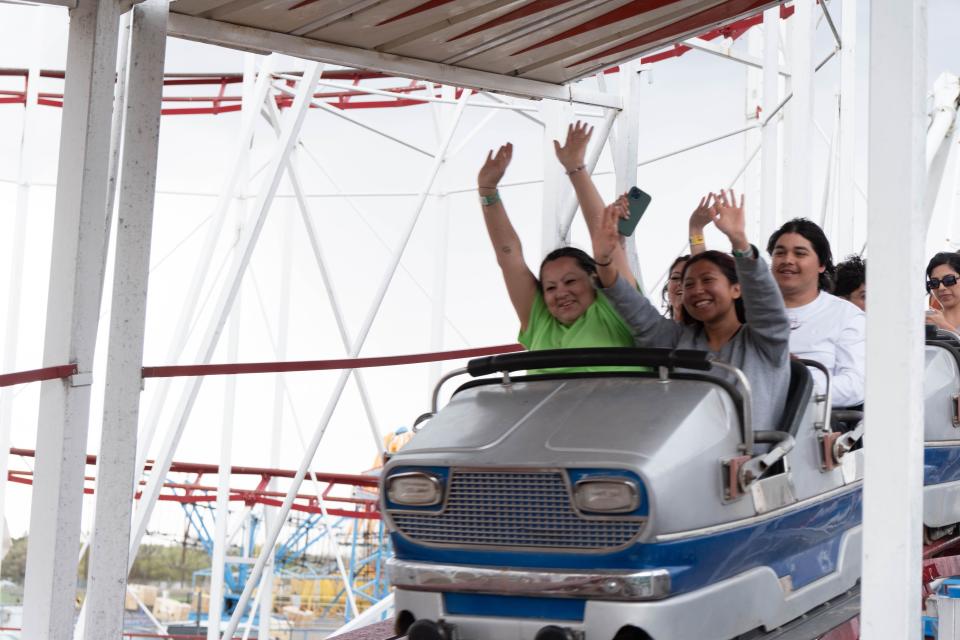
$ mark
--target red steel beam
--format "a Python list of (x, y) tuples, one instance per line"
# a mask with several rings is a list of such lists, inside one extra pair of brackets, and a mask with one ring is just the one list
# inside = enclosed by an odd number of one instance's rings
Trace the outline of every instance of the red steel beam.
[[(376, 477), (368, 475), (319, 472), (310, 472), (310, 475), (315, 475), (320, 482), (351, 485), (361, 487), (378, 487), (378, 481)], [(242, 466), (231, 466), (231, 475), (245, 475), (268, 476), (274, 478), (293, 478), (297, 473), (293, 470), (274, 468)], [(171, 465), (170, 472), (210, 474), (215, 474), (219, 472), (219, 465), (211, 464), (174, 461)], [(26, 457), (35, 457), (35, 450), (11, 447), (10, 451), (11, 455)], [(89, 453), (86, 457), (86, 465), (97, 465), (97, 456)], [(152, 469), (153, 461), (148, 461), (144, 469), (148, 471)]]
[(414, 364), (521, 351), (525, 349), (520, 344), (511, 344), (477, 348), (406, 355), (307, 361), (215, 364), (143, 367), (142, 376), (147, 378), (272, 373), (351, 369)]
[(739, 16), (757, 11), (769, 4), (771, 0), (730, 0), (726, 3), (712, 8), (625, 42), (613, 47), (574, 62), (567, 66), (568, 68), (596, 61), (602, 58), (622, 53), (664, 40), (679, 37), (686, 33), (695, 32), (698, 27), (705, 23), (712, 24), (733, 20)]
[(77, 373), (77, 368), (75, 364), (69, 364), (7, 374), (0, 375), (0, 387), (10, 386), (28, 383), (69, 377)]

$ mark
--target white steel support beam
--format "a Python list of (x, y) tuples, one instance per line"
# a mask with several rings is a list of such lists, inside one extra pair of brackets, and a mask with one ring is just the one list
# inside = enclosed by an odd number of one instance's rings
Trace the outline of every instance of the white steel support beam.
[[(197, 358), (197, 362), (209, 362), (215, 350), (229, 311), (235, 299), (272, 202), (288, 159), (293, 148), (309, 106), (316, 82), (322, 71), (322, 65), (310, 62), (297, 89), (297, 95), (284, 120), (283, 128), (254, 208), (253, 221), (244, 231), (236, 257), (212, 316), (212, 321), (206, 333)], [(134, 557), (162, 488), (174, 454), (200, 388), (202, 378), (190, 378), (178, 405), (174, 419), (153, 467), (134, 520), (131, 542), (131, 562)]]
[[(2, 364), (0, 371), (11, 372), (16, 370), (19, 341), (19, 331), (21, 312), (20, 304), (22, 295), (27, 226), (34, 154), (33, 148), (36, 123), (37, 100), (40, 81), (40, 62), (44, 41), (46, 8), (35, 11), (31, 41), (34, 47), (28, 68), (25, 102), (21, 133), (18, 168), (17, 191), (14, 218), (13, 232), (10, 237), (9, 272), (6, 321)], [(0, 536), (4, 535), (6, 507), (6, 492), (9, 463), (9, 454), (12, 423), (14, 391), (12, 387), (1, 387), (0, 392), (0, 479), (4, 480), (0, 485)]]
[(795, 12), (789, 23), (792, 29), (790, 62), (792, 99), (788, 107), (788, 125), (790, 129), (785, 170), (783, 207), (786, 219), (798, 217), (809, 217), (813, 216), (812, 171), (811, 165), (813, 118), (814, 68), (813, 57), (815, 0), (795, 0)]
[[(639, 60), (620, 64), (619, 79), (619, 94), (623, 107), (616, 119), (615, 125), (615, 138), (611, 139), (613, 161), (615, 174), (615, 197), (626, 192), (637, 184), (640, 117), (639, 113), (641, 97), (640, 66)], [(635, 234), (625, 239), (625, 248), (630, 266), (641, 290), (644, 290), (642, 274), (637, 254)]]
[[(277, 310), (276, 341), (276, 349), (275, 356), (277, 361), (286, 360), (288, 340), (291, 296), (292, 264), (294, 245), (295, 216), (297, 212), (295, 203), (289, 202), (285, 212), (280, 250), (281, 254), (279, 285), (280, 296)], [(283, 374), (276, 374), (274, 378), (273, 423), (266, 443), (269, 453), (269, 467), (274, 468), (280, 467), (280, 454), (282, 446), (285, 408), (284, 397), (285, 387)], [(260, 603), (258, 637), (269, 637), (269, 628), (273, 610), (274, 554), (270, 554), (264, 568), (264, 572), (260, 588)], [(276, 507), (263, 505), (264, 531), (272, 527), (278, 516)], [(278, 491), (278, 483), (276, 478), (271, 478), (266, 488), (269, 491)], [(210, 640), (217, 640), (217, 636)]]
[[(433, 282), (431, 300), (431, 321), (430, 352), (442, 352), (445, 342), (447, 276), (449, 257), (449, 236), (451, 211), (451, 197), (446, 193), (450, 180), (447, 162), (441, 168), (437, 177), (439, 196), (436, 200), (435, 212)], [(434, 104), (433, 109), (434, 120), (437, 126), (439, 142), (447, 128), (455, 108), (451, 105), (440, 105)], [(443, 373), (443, 363), (437, 360), (428, 366), (427, 387), (427, 398), (431, 397), (433, 387)], [(442, 89), (444, 98), (455, 98), (455, 88), (445, 84)]]
[[(762, 225), (762, 183), (763, 179), (762, 162), (750, 165), (744, 176), (742, 192), (747, 203), (747, 230), (750, 238), (760, 238), (760, 229)], [(746, 125), (756, 124), (760, 119), (763, 106), (763, 92), (764, 70), (762, 64), (757, 67), (745, 67), (746, 87), (744, 105), (744, 116)], [(751, 56), (762, 61), (764, 46), (764, 33), (761, 27), (749, 29), (746, 35), (748, 50)], [(743, 158), (746, 159), (762, 142), (763, 131), (759, 126), (746, 131), (743, 140)]]
[(561, 208), (565, 199), (573, 190), (561, 164), (557, 160), (553, 141), (557, 140), (563, 145), (568, 127), (572, 122), (573, 110), (571, 105), (553, 101), (543, 101), (540, 105), (540, 115), (545, 124), (541, 143), (543, 172), (541, 210), (541, 237), (540, 258), (545, 257), (548, 253), (565, 244), (561, 229)]
[[(254, 587), (258, 583), (268, 556), (272, 554), (283, 522), (286, 518), (314, 457), (352, 371), (344, 369), (339, 377), (330, 399), (321, 417), (312, 439), (307, 446), (299, 468), (289, 487), (279, 514), (279, 519), (267, 533), (267, 537), (242, 593), (232, 617), (224, 632), (225, 637), (231, 637), (238, 625), (243, 612), (250, 600)], [(459, 105), (451, 120), (449, 128), (439, 148), (424, 186), (420, 192), (413, 212), (403, 234), (399, 245), (364, 320), (351, 352), (351, 358), (359, 355), (402, 257), (404, 251), (448, 150), (469, 96), (465, 91), (461, 96)]]
[(960, 78), (950, 73), (942, 73), (934, 83), (933, 110), (926, 140), (925, 163), (927, 174), (927, 181), (924, 204), (925, 224), (929, 226), (940, 189), (950, 152), (957, 139), (956, 125), (960, 95)]
[(839, 178), (837, 184), (838, 219), (839, 225), (834, 237), (838, 249), (837, 256), (845, 256), (856, 251), (856, 172), (857, 138), (856, 134), (857, 120), (856, 110), (857, 96), (856, 87), (857, 59), (857, 11), (859, 0), (842, 0), (841, 27), (842, 48), (841, 53), (839, 167)]
[(123, 629), (123, 606), (128, 568), (127, 558), (134, 485), (137, 470), (135, 466), (147, 297), (166, 39), (165, 27), (169, 0), (147, 0), (132, 9), (129, 54), (124, 98), (122, 168), (118, 194), (117, 231), (102, 432), (98, 458), (95, 518), (91, 540), (85, 615), (80, 624), (87, 639), (121, 636)]
[[(207, 640), (219, 640), (225, 579), (225, 565), (229, 544), (227, 537), (230, 518), (229, 507), (233, 445), (234, 422), (236, 406), (236, 376), (228, 376), (224, 381), (223, 411), (221, 418), (217, 492), (215, 506), (214, 545), (211, 568), (211, 583), (207, 630)], [(226, 357), (228, 362), (236, 362), (239, 349), (241, 320), (242, 316), (242, 297), (239, 291), (230, 312), (228, 322), (227, 352)], [(242, 215), (237, 215), (238, 223), (242, 224)]]
[[(229, 407), (225, 406), (225, 416), (221, 423), (220, 457), (218, 468), (217, 500), (215, 505), (214, 544), (211, 564), (210, 595), (208, 614), (207, 635), (208, 640), (218, 640), (222, 616), (225, 576), (225, 559), (230, 543), (228, 539), (229, 519), (229, 491), (231, 479), (232, 447), (232, 420), (233, 402)], [(256, 102), (256, 90), (255, 86), (256, 64), (254, 54), (246, 53), (244, 59), (243, 89), (241, 107), (241, 119), (245, 123), (255, 119), (264, 101)], [(241, 228), (246, 215), (247, 176), (249, 155), (243, 152), (238, 159), (234, 169), (238, 175), (238, 187), (232, 195), (237, 229)], [(238, 326), (239, 313), (235, 311), (230, 329), (228, 350), (236, 354), (239, 345), (238, 332), (233, 330)], [(228, 361), (236, 361), (231, 356)]]
[(954, 171), (950, 190), (948, 214), (950, 222), (947, 229), (947, 240), (951, 249), (955, 251), (960, 250), (960, 147), (954, 146), (953, 151), (954, 157), (953, 164)]
[(247, 50), (273, 51), (305, 59), (358, 68), (375, 68), (387, 74), (432, 81), (442, 84), (492, 91), (523, 97), (555, 100), (570, 103), (575, 102), (606, 107), (621, 108), (618, 97), (583, 89), (574, 85), (559, 85), (512, 76), (508, 76), (357, 48), (201, 18), (171, 13), (168, 27), (168, 35)]
[[(242, 184), (241, 177), (245, 174), (259, 108), (267, 97), (270, 86), (270, 76), (276, 58), (272, 56), (265, 59), (256, 82), (252, 103), (257, 106), (249, 111), (245, 110), (237, 140), (237, 145), (232, 151), (232, 162), (224, 184), (218, 196), (212, 217), (209, 223), (198, 263), (193, 270), (193, 276), (187, 290), (176, 325), (173, 338), (167, 353), (167, 362), (177, 362), (181, 356), (186, 344), (203, 288), (227, 214), (238, 185)], [(157, 382), (146, 418), (142, 428), (137, 457), (137, 471), (141, 474), (173, 381), (169, 377)]]
[(28, 638), (70, 638), (74, 630), (74, 608), (90, 399), (90, 387), (103, 277), (104, 232), (106, 215), (108, 159), (119, 20), (118, 4), (112, 1), (83, 0), (71, 11), (59, 156), (57, 188), (43, 360), (44, 367), (74, 362), (80, 374), (69, 379), (46, 381), (41, 385), (35, 468), (25, 586), (23, 637)]
[(917, 595), (921, 589), (921, 574), (924, 394), (924, 329), (918, 310), (924, 298), (925, 231), (922, 207), (925, 177), (924, 152), (926, 121), (926, 0), (870, 0), (868, 203), (868, 240), (871, 251), (866, 280), (883, 284), (871, 288), (867, 327), (866, 430), (872, 434), (865, 455), (861, 637), (865, 640), (918, 640), (922, 634)]
[[(751, 46), (749, 55), (738, 54), (728, 47), (724, 47), (711, 41), (707, 41), (700, 38), (691, 38), (683, 41), (683, 44), (700, 51), (707, 53), (757, 69), (762, 69), (766, 66), (764, 60)], [(780, 75), (789, 76), (790, 74), (787, 70), (778, 67), (777, 71)], [(780, 12), (778, 7), (771, 11)]]

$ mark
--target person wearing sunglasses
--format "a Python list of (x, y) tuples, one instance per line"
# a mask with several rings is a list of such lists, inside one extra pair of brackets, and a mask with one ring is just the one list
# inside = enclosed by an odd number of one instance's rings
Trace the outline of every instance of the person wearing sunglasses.
[(932, 295), (942, 309), (931, 309), (927, 311), (926, 321), (948, 331), (957, 332), (960, 327), (960, 289), (957, 285), (960, 277), (960, 254), (953, 252), (939, 252), (929, 262), (926, 270), (927, 280), (926, 285), (927, 291)]

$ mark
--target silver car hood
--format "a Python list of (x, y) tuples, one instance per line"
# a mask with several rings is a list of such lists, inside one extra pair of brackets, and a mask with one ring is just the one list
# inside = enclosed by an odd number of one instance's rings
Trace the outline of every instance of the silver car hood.
[(650, 378), (610, 377), (528, 381), (477, 386), (457, 393), (446, 407), (394, 458), (393, 464), (425, 464), (467, 466), (570, 466), (627, 467), (651, 476), (662, 472), (660, 461), (674, 468), (727, 440), (739, 437), (739, 422), (732, 400), (718, 385), (675, 379), (665, 382)]

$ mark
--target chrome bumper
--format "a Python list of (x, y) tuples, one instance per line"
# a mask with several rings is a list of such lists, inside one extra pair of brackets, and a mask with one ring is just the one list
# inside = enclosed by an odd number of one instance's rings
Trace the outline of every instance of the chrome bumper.
[(468, 592), (507, 595), (520, 595), (575, 598), (620, 601), (640, 601), (661, 599), (670, 595), (670, 576), (668, 570), (662, 569), (633, 572), (604, 572), (497, 569), (460, 565), (446, 565), (398, 560), (394, 558), (387, 562), (393, 587), (417, 591), (446, 592)]

